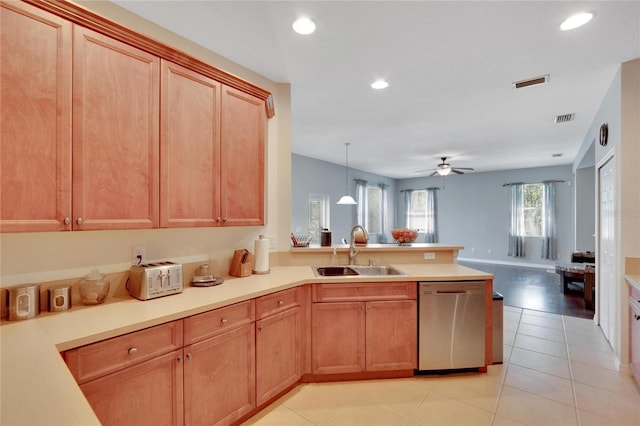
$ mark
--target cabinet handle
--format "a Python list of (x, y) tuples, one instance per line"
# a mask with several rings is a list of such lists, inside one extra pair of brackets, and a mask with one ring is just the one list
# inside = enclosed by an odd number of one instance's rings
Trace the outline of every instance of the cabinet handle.
[(177, 358), (177, 362), (180, 363), (182, 363), (183, 359), (182, 356), (178, 356)]
[(278, 301), (278, 305), (282, 306), (283, 304), (284, 306), (284, 301), (280, 300)]
[(70, 225), (71, 223), (71, 219), (69, 217), (65, 217), (64, 222), (65, 225)]
[(221, 323), (224, 324), (228, 323), (228, 320), (226, 318), (222, 318), (224, 319), (221, 319)]
[(132, 347), (128, 349), (128, 353), (132, 355), (133, 354), (137, 353), (138, 351), (139, 350), (135, 347)]
[(371, 309), (371, 305), (367, 305), (367, 311), (370, 311)]
[(636, 320), (640, 320), (640, 315), (634, 314), (634, 319)]
[(186, 356), (187, 359), (190, 360), (192, 359), (192, 355), (191, 353), (187, 353)]
[(216, 220), (217, 222), (221, 222), (222, 218), (221, 217), (217, 217)]
[(263, 326), (258, 326), (258, 331), (262, 331), (263, 330)]
[(221, 220), (225, 223), (229, 220), (227, 219), (229, 218), (225, 217)]
[(84, 221), (82, 218), (78, 218), (76, 222), (77, 222), (78, 225), (82, 225)]

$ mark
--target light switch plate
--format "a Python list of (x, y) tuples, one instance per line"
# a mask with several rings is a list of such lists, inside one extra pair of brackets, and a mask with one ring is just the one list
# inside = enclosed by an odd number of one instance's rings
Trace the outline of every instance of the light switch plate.
[(436, 259), (436, 253), (432, 252), (428, 252), (424, 253), (424, 259), (427, 260), (432, 260)]

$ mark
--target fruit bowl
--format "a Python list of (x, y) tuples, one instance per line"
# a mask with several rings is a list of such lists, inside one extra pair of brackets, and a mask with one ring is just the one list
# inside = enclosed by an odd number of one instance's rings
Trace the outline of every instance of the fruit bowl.
[(392, 229), (391, 234), (393, 238), (397, 243), (399, 245), (408, 245), (414, 241), (415, 241), (418, 235), (418, 231), (406, 228), (395, 228), (397, 229)]

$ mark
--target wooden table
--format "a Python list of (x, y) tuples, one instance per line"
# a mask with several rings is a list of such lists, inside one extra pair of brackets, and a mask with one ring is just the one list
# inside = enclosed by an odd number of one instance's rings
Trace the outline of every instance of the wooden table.
[(593, 304), (595, 285), (595, 265), (586, 263), (569, 263), (567, 264), (557, 264), (555, 268), (556, 272), (561, 275), (561, 288), (563, 293), (567, 293), (569, 282), (577, 282), (583, 284), (584, 291), (585, 309), (595, 309)]

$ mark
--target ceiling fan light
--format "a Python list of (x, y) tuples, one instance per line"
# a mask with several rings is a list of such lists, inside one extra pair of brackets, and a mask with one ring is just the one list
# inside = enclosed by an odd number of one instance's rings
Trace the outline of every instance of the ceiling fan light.
[(340, 199), (337, 203), (337, 204), (342, 205), (355, 205), (358, 203), (349, 195), (345, 195), (340, 198)]
[(451, 169), (450, 165), (446, 164), (447, 165), (438, 165), (437, 173), (441, 176), (446, 176), (450, 174), (451, 170)]

